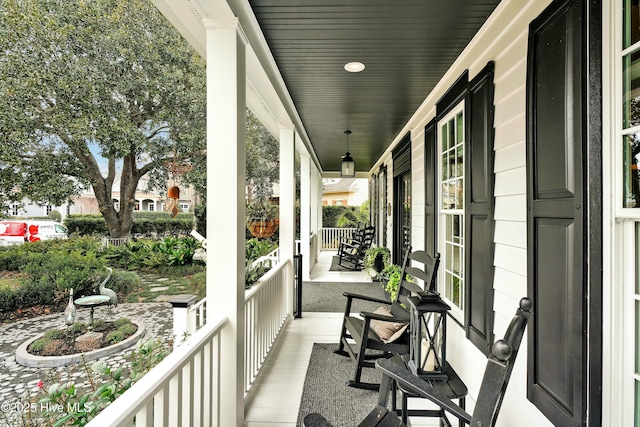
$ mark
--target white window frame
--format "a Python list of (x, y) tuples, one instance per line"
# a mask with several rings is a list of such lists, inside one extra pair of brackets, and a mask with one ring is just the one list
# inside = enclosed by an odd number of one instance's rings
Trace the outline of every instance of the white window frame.
[(640, 42), (623, 50), (623, 1), (603, 2), (603, 76), (603, 187), (605, 191), (603, 201), (603, 276), (605, 283), (603, 290), (603, 404), (602, 425), (635, 425), (635, 387), (640, 378), (635, 368), (635, 359), (640, 358), (636, 333), (636, 306), (640, 301), (640, 296), (636, 291), (636, 264), (640, 258), (640, 243), (636, 237), (636, 224), (640, 223), (640, 209), (623, 207), (624, 190), (623, 151), (623, 142), (626, 135), (640, 131), (640, 126), (623, 129), (624, 75), (623, 58), (631, 53), (640, 49)]
[[(463, 184), (462, 193), (458, 196), (462, 198), (462, 209), (443, 209), (443, 198), (442, 143), (442, 130), (443, 126), (456, 117), (461, 111), (463, 115), (463, 126), (465, 121), (465, 102), (462, 101), (437, 123), (437, 154), (436, 159), (437, 167), (437, 171), (436, 175), (437, 179), (438, 205), (438, 251), (441, 255), (441, 259), (438, 277), (438, 288), (444, 300), (448, 301), (451, 308), (450, 314), (459, 322), (464, 323), (465, 292), (464, 249), (465, 210), (464, 199), (465, 184), (464, 169), (461, 171)], [(446, 216), (461, 216), (462, 222), (459, 226), (462, 234), (462, 241), (457, 243), (460, 251), (460, 257), (458, 260), (458, 272), (457, 276), (461, 276), (462, 282), (460, 289), (460, 306), (448, 298), (446, 287), (446, 280), (449, 274), (448, 261), (450, 256), (445, 245), (446, 235)], [(465, 143), (465, 130), (463, 127), (463, 139), (461, 143), (463, 150), (463, 163), (466, 156)]]

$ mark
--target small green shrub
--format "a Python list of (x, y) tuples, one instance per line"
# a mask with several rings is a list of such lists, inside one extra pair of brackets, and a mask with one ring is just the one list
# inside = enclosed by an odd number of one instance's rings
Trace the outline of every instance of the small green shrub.
[(64, 338), (66, 334), (64, 330), (58, 329), (50, 329), (45, 332), (43, 338), (44, 340), (51, 341), (57, 339), (62, 339)]
[(17, 290), (9, 287), (0, 287), (0, 312), (7, 311), (12, 311), (19, 307), (19, 296)]
[(107, 343), (112, 344), (123, 341), (125, 337), (125, 336), (120, 330), (116, 330), (111, 332), (106, 335), (105, 340)]
[(56, 210), (51, 210), (49, 214), (48, 213), (47, 218), (53, 221), (59, 222), (62, 220), (62, 216), (60, 212)]
[(206, 295), (206, 272), (204, 271), (193, 275), (189, 280), (189, 286), (192, 292), (197, 295), (198, 299), (203, 299)]
[(47, 341), (42, 338), (41, 338), (34, 341), (30, 344), (29, 349), (33, 352), (41, 352), (44, 348), (45, 344), (49, 341)]
[(139, 277), (135, 273), (127, 271), (114, 270), (111, 278), (107, 284), (107, 288), (108, 287), (116, 292), (116, 293), (125, 297), (139, 287), (140, 281)]
[(137, 326), (131, 323), (129, 323), (119, 327), (117, 331), (121, 333), (126, 337), (133, 335), (137, 330)]
[[(73, 288), (76, 296), (92, 294), (95, 287), (99, 282), (100, 274), (102, 274), (104, 261), (97, 259), (95, 252), (82, 253), (81, 251), (76, 250), (69, 253), (61, 251), (50, 251), (46, 253), (31, 254), (28, 263), (21, 268), (22, 271), (29, 274), (29, 282), (36, 283), (41, 286), (53, 286), (61, 291), (60, 296), (66, 298), (67, 294), (66, 289)], [(52, 298), (48, 303), (55, 302)]]
[(99, 319), (96, 320), (95, 319), (92, 325), (92, 326), (94, 329), (95, 330), (101, 329), (104, 325), (105, 322), (103, 320)]
[(70, 334), (80, 334), (86, 332), (87, 328), (87, 324), (83, 322), (75, 322), (74, 324), (70, 326), (68, 330)]
[(114, 326), (118, 328), (119, 328), (122, 326), (129, 324), (131, 324), (131, 320), (127, 318), (120, 318), (114, 321)]

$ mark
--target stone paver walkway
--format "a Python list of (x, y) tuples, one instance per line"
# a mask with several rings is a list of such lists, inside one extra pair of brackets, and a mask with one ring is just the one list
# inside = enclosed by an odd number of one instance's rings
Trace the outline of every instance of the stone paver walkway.
[(137, 272), (138, 276), (141, 282), (149, 286), (151, 292), (157, 293), (159, 295), (153, 300), (156, 302), (165, 302), (171, 299), (174, 295), (163, 295), (162, 293), (167, 290), (173, 285), (180, 290), (184, 290), (184, 293), (189, 293), (179, 281), (172, 279), (163, 277), (155, 274), (143, 273)]
[[(0, 409), (0, 426), (15, 425), (6, 420), (8, 415), (1, 410), (8, 407), (6, 403), (27, 403), (27, 393), (36, 393), (38, 381), (44, 381), (46, 386), (50, 384), (49, 378), (57, 378), (60, 383), (73, 379), (77, 387), (84, 388), (88, 387), (86, 371), (78, 364), (56, 368), (31, 368), (18, 365), (15, 360), (15, 351), (20, 344), (53, 327), (64, 327), (63, 312), (25, 320), (0, 326), (0, 401), (4, 404)], [(143, 324), (145, 328), (145, 337), (158, 337), (167, 342), (173, 340), (172, 331), (172, 309), (170, 304), (166, 302), (154, 303), (121, 303), (109, 313), (106, 307), (96, 307), (94, 314), (95, 319), (114, 319), (125, 317)], [(113, 355), (100, 359), (113, 368), (122, 365), (126, 368), (131, 366), (126, 357), (136, 347), (134, 346)], [(166, 286), (170, 280), (163, 280), (158, 276), (140, 275), (141, 280), (157, 288)], [(83, 321), (88, 319), (89, 309), (77, 309), (77, 320)], [(164, 296), (160, 289), (157, 301), (167, 301), (172, 296)], [(89, 367), (95, 361), (88, 362)], [(10, 408), (16, 408), (15, 404)]]

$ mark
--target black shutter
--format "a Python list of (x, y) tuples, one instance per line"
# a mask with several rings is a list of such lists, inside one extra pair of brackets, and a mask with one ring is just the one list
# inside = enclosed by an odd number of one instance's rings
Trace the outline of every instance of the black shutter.
[(400, 265), (404, 257), (404, 253), (411, 243), (410, 228), (410, 213), (407, 209), (405, 197), (406, 191), (412, 191), (406, 188), (405, 176), (411, 174), (411, 135), (409, 131), (402, 140), (392, 151), (393, 169), (393, 198), (394, 202), (393, 233), (393, 244), (392, 257), (393, 263)]
[(494, 65), (491, 61), (469, 84), (469, 91), (465, 109), (468, 127), (465, 157), (465, 284), (466, 295), (465, 320), (467, 336), (485, 355), (489, 355), (493, 340), (493, 326), (494, 314), (493, 310), (494, 244), (494, 199), (493, 195), (494, 181), (493, 167), (494, 151), (494, 107), (493, 103), (494, 93), (493, 77), (494, 73)]
[(552, 5), (530, 25), (527, 90), (527, 214), (528, 291), (534, 303), (534, 316), (528, 327), (528, 398), (557, 426), (580, 426), (585, 424), (586, 404), (586, 314), (584, 309), (586, 301), (585, 270), (585, 204), (583, 155), (584, 151), (586, 101), (584, 83), (586, 74), (583, 46), (583, 2), (578, 0), (552, 2)]
[(437, 135), (436, 128), (436, 122), (435, 119), (425, 126), (425, 250), (429, 255), (433, 257), (437, 251), (437, 229), (436, 170)]

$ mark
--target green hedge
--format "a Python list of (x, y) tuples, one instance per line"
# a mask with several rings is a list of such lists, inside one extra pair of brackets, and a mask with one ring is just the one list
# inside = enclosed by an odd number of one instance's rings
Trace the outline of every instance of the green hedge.
[[(175, 219), (166, 213), (162, 212), (157, 212), (135, 211), (133, 215), (134, 221), (131, 232), (132, 235), (141, 235), (145, 236), (158, 235), (162, 236), (166, 235), (187, 234), (193, 229), (193, 213), (179, 213)], [(66, 217), (64, 223), (70, 233), (76, 233), (80, 235), (110, 235), (104, 218), (99, 214), (73, 214)]]

